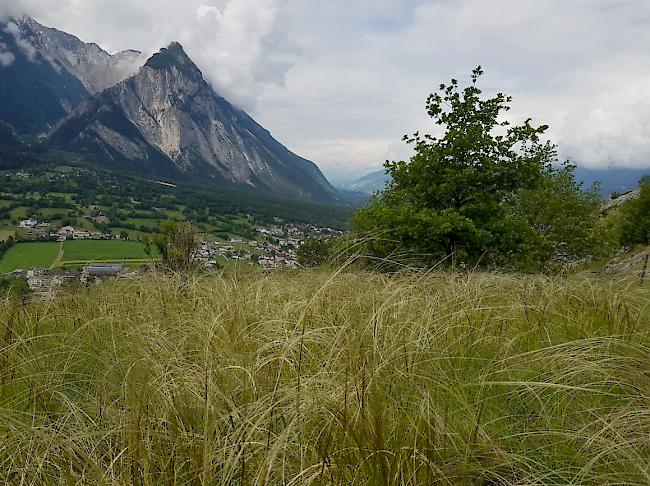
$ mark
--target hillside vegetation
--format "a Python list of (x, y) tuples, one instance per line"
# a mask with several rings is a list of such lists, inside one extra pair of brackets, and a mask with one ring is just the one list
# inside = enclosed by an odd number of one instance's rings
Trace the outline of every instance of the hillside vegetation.
[(138, 279), (108, 282), (80, 293), (27, 302), (7, 300), (0, 305), (0, 481), (6, 484), (373, 484), (649, 484), (650, 443), (650, 288), (636, 277), (601, 280), (592, 276), (553, 277), (489, 274), (420, 273), (393, 276), (356, 272), (308, 272), (260, 274), (227, 278), (150, 275)]

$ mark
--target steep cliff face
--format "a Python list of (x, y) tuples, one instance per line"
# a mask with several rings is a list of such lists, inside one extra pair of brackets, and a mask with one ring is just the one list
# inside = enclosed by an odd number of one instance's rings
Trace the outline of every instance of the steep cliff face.
[(175, 173), (177, 177), (249, 187), (268, 192), (323, 201), (338, 200), (338, 194), (314, 164), (292, 153), (278, 142), (249, 116), (217, 95), (178, 43), (174, 43), (148, 60), (136, 75), (100, 93), (82, 105), (52, 133), (50, 139), (55, 145), (71, 147), (93, 153), (115, 164), (165, 174)]
[(90, 94), (94, 94), (112, 86), (137, 73), (139, 68), (145, 63), (146, 57), (138, 51), (130, 50), (111, 55), (93, 43), (85, 43), (74, 36), (58, 30), (43, 26), (31, 18), (24, 17), (11, 20), (19, 28), (23, 38), (33, 45), (41, 57), (51, 64), (55, 69), (65, 69), (80, 80)]
[(131, 171), (136, 174), (251, 188), (259, 191), (322, 201), (336, 201), (340, 196), (314, 164), (292, 153), (245, 113), (217, 95), (178, 43), (172, 44), (146, 61), (138, 51), (127, 51), (111, 55), (95, 44), (88, 44), (69, 34), (42, 25), (29, 17), (0, 20), (0, 119), (19, 135), (41, 136), (46, 134), (54, 146), (72, 152), (76, 152), (105, 167)]
[(0, 120), (12, 126), (17, 133), (24, 135), (39, 135), (49, 131), (56, 122), (71, 112), (83, 101), (95, 93), (113, 85), (134, 74), (144, 62), (143, 55), (131, 50), (111, 56), (94, 44), (85, 44), (74, 36), (41, 25), (32, 19), (23, 17), (6, 19), (0, 22), (0, 111)]
[(9, 124), (20, 135), (38, 135), (48, 131), (59, 119), (71, 111), (90, 95), (84, 84), (68, 71), (60, 66), (56, 68), (41, 55), (29, 41), (29, 37), (12, 21), (0, 25), (0, 121)]

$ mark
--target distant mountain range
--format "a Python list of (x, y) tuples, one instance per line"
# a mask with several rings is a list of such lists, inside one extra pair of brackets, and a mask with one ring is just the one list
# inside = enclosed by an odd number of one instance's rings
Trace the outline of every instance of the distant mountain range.
[[(650, 167), (645, 169), (620, 168), (592, 169), (582, 167), (578, 167), (575, 172), (575, 179), (583, 183), (586, 188), (591, 187), (595, 182), (600, 182), (600, 191), (604, 198), (608, 198), (614, 193), (622, 193), (633, 190), (638, 187), (641, 177), (650, 173)], [(370, 173), (352, 182), (340, 184), (338, 187), (343, 190), (371, 195), (384, 189), (391, 177), (383, 170)]]
[(582, 167), (578, 167), (575, 172), (576, 179), (584, 183), (585, 187), (589, 187), (596, 182), (600, 182), (601, 193), (605, 198), (609, 198), (613, 193), (624, 193), (636, 189), (639, 185), (640, 178), (650, 173), (650, 167), (642, 169), (628, 168), (617, 168), (615, 167), (603, 169), (591, 169)]
[(71, 35), (43, 26), (31, 18), (13, 18), (0, 25), (0, 121), (9, 126), (16, 135), (28, 139), (40, 138), (48, 147), (69, 152), (105, 169), (124, 171), (143, 176), (254, 190), (259, 192), (326, 202), (339, 202), (343, 197), (326, 179), (316, 165), (289, 151), (248, 115), (218, 95), (204, 79), (201, 72), (178, 43), (173, 43), (148, 59), (135, 50), (110, 55), (95, 44), (88, 44)]
[(384, 170), (381, 170), (370, 173), (352, 181), (340, 183), (338, 185), (339, 189), (369, 195), (373, 194), (384, 189), (386, 184), (390, 180), (390, 176), (386, 174)]

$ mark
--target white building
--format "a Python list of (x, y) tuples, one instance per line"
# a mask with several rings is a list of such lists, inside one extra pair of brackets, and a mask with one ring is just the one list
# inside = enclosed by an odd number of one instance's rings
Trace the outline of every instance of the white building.
[(30, 218), (31, 219), (24, 220), (20, 222), (19, 227), (25, 229), (31, 229), (35, 228), (38, 224), (38, 221), (34, 220)]

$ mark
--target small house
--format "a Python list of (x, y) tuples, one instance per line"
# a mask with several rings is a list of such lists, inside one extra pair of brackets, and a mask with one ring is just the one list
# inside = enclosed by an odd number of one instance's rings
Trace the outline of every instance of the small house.
[(30, 218), (31, 219), (24, 220), (19, 223), (19, 227), (23, 229), (30, 229), (34, 228), (38, 225), (38, 221), (35, 220)]

